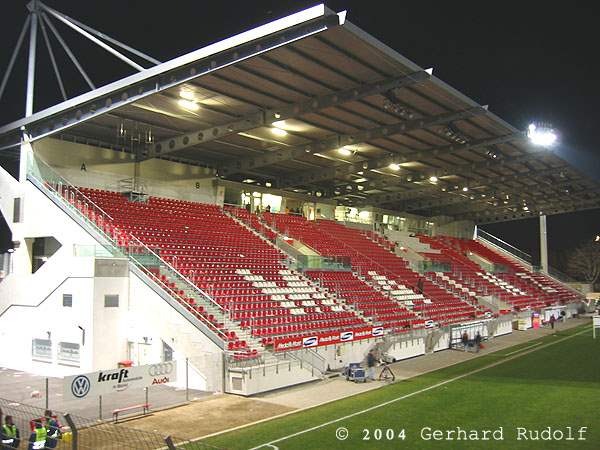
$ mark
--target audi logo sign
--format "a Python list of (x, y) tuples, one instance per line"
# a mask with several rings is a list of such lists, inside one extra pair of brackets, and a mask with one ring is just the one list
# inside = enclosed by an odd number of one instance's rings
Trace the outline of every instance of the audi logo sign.
[(65, 378), (63, 395), (67, 398), (74, 399), (80, 399), (92, 396), (105, 395), (111, 393), (120, 392), (132, 389), (141, 389), (155, 385), (170, 383), (177, 381), (177, 365), (176, 361), (168, 361), (154, 364), (99, 371), (92, 373), (76, 375)]
[(163, 363), (150, 365), (148, 371), (149, 375), (153, 377), (169, 375), (173, 372), (173, 362), (167, 362)]

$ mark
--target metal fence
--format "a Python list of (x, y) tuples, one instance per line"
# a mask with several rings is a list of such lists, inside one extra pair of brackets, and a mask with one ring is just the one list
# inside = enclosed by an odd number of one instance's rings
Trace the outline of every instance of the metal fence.
[[(60, 437), (57, 441), (56, 450), (152, 450), (164, 449), (175, 450), (179, 449), (194, 450), (209, 450), (217, 448), (199, 441), (194, 442), (168, 435), (140, 430), (117, 424), (90, 419), (64, 412), (52, 411), (53, 415), (59, 424), (61, 431)], [(45, 409), (11, 400), (0, 398), (0, 419), (4, 420), (3, 416), (10, 415), (19, 430), (21, 438), (21, 448), (26, 448), (27, 444), (35, 423), (45, 423)]]
[(194, 364), (190, 363), (188, 368), (186, 359), (178, 360), (180, 380), (180, 388), (161, 384), (151, 386), (147, 388), (130, 388), (126, 390), (103, 395), (77, 399), (64, 395), (65, 389), (65, 379), (58, 377), (46, 377), (4, 368), (0, 368), (0, 396), (10, 396), (14, 402), (29, 404), (34, 407), (46, 409), (54, 409), (68, 411), (74, 414), (97, 420), (109, 420), (113, 418), (113, 412), (118, 409), (140, 404), (149, 404), (150, 411), (178, 405), (213, 393), (192, 388), (199, 387)]

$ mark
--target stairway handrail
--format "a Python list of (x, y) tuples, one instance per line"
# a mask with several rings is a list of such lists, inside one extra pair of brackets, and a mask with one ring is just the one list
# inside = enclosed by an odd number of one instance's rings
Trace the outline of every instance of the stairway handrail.
[[(183, 275), (163, 258), (162, 258), (130, 232), (126, 232), (126, 237), (133, 240), (138, 245), (151, 254), (173, 271), (187, 284), (191, 286), (194, 290), (199, 292), (202, 296), (210, 302), (220, 310), (224, 311), (223, 307), (217, 303), (207, 294), (190, 281), (188, 278)], [(30, 155), (36, 162), (40, 162), (43, 164), (44, 168), (48, 170), (62, 182), (80, 194), (96, 208), (102, 212), (114, 226), (114, 218), (95, 203), (84, 194), (74, 185), (64, 177), (56, 172), (48, 163), (38, 156)], [(129, 257), (128, 259), (138, 266), (141, 265), (135, 261), (136, 260)], [(107, 235), (106, 236), (114, 246), (114, 239)], [(129, 254), (129, 242), (126, 247)], [(37, 180), (42, 182), (42, 187), (44, 184), (44, 180)], [(34, 176), (36, 175), (30, 172), (30, 175)], [(81, 213), (76, 207), (77, 211), (81, 214)]]

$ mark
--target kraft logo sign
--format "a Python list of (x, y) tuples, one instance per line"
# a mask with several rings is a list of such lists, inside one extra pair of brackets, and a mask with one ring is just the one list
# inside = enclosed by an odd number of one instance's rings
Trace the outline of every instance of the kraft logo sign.
[(91, 386), (90, 380), (85, 375), (80, 375), (73, 379), (71, 386), (71, 391), (74, 396), (78, 398), (83, 398), (89, 393)]
[(318, 338), (315, 336), (311, 336), (313, 337), (309, 337), (303, 338), (303, 347), (308, 347), (317, 346), (318, 344)]
[(340, 335), (340, 341), (352, 341), (354, 337), (354, 333), (352, 331), (348, 331), (346, 332), (342, 332)]
[(164, 375), (168, 375), (172, 373), (173, 369), (173, 364), (170, 362), (167, 362), (163, 363), (150, 365), (149, 369), (148, 370), (149, 375), (153, 377)]
[(123, 381), (127, 381), (128, 377), (129, 371), (128, 369), (123, 369), (123, 368), (118, 371), (114, 372), (108, 372), (106, 373), (101, 371), (98, 375), (98, 382), (115, 381), (120, 385)]
[(384, 334), (384, 328), (382, 327), (374, 327), (372, 330), (372, 335), (375, 336), (383, 336)]

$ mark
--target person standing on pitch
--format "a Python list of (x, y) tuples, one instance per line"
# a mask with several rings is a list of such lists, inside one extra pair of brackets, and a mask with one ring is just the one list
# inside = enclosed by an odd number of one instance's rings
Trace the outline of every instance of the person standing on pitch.
[(466, 352), (467, 350), (469, 338), (467, 333), (468, 332), (464, 331), (461, 338), (461, 343), (462, 341), (464, 351)]
[(4, 424), (2, 425), (1, 438), (1, 449), (12, 449), (19, 448), (20, 444), (20, 433), (18, 429), (14, 423), (12, 416), (7, 415), (4, 420)]
[(476, 352), (479, 352), (482, 339), (482, 336), (481, 336), (479, 331), (478, 330), (474, 339), (476, 350)]
[(373, 349), (371, 349), (368, 354), (367, 357), (367, 361), (368, 371), (367, 378), (370, 380), (375, 380), (375, 368), (376, 360)]
[(556, 319), (553, 313), (549, 320), (550, 326), (551, 324), (551, 329), (554, 330), (554, 326), (555, 326)]

